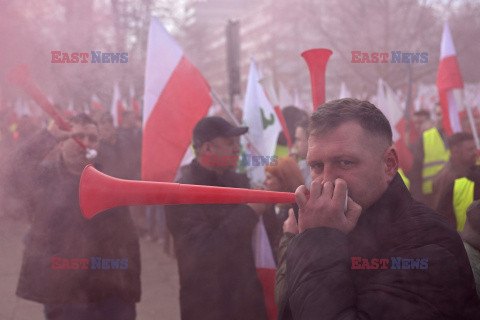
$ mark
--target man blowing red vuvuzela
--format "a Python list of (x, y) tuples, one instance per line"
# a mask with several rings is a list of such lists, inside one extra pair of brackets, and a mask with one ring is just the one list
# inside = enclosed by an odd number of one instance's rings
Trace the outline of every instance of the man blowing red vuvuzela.
[[(476, 296), (475, 285), (468, 259), (459, 236), (442, 216), (412, 198), (398, 172), (398, 159), (396, 151), (392, 146), (392, 134), (390, 125), (384, 115), (371, 102), (352, 99), (341, 99), (328, 102), (319, 107), (310, 118), (307, 160), (310, 166), (313, 181), (308, 192), (305, 186), (298, 187), (295, 195), (299, 210), (298, 226), (300, 233), (290, 241), (287, 252), (287, 287), (279, 312), (280, 319), (480, 319), (480, 305)], [(428, 268), (352, 268), (351, 257), (361, 257), (370, 261), (398, 257), (407, 261), (428, 260)], [(348, 189), (348, 210), (343, 210)]]
[[(133, 320), (136, 316), (136, 304), (140, 299), (140, 255), (138, 239), (132, 220), (126, 208), (111, 208), (111, 214), (102, 214), (88, 221), (81, 214), (78, 198), (80, 175), (84, 167), (92, 161), (84, 156), (86, 151), (72, 138), (78, 138), (86, 147), (98, 150), (99, 144), (97, 124), (85, 114), (78, 114), (71, 119), (72, 132), (64, 131), (53, 125), (49, 130), (43, 130), (29, 139), (14, 152), (5, 167), (7, 178), (10, 183), (7, 187), (12, 197), (28, 205), (32, 218), (32, 224), (24, 239), (25, 247), (16, 293), (19, 297), (43, 304), (45, 320)], [(58, 157), (52, 157), (52, 152), (55, 148), (59, 153)], [(45, 159), (50, 153), (50, 159)]]

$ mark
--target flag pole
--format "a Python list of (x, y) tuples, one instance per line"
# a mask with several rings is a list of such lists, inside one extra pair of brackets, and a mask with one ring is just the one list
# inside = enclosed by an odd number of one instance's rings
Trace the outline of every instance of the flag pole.
[(467, 114), (471, 128), (473, 136), (475, 141), (477, 151), (478, 150), (480, 150), (480, 142), (478, 137), (478, 133), (475, 125), (472, 112), (469, 104), (464, 104), (464, 100), (463, 98), (464, 94), (464, 90), (461, 91), (460, 100), (460, 104), (463, 105), (467, 112)]
[[(213, 88), (211, 88), (212, 97), (213, 97), (216, 102), (220, 105), (223, 110), (231, 120), (236, 126), (242, 126), (239, 122), (231, 112), (225, 105)], [(248, 141), (255, 152), (259, 155), (261, 155), (261, 154), (258, 150), (255, 145), (250, 139), (248, 135), (245, 135), (246, 140)]]
[(407, 64), (407, 95), (405, 109), (404, 113), (405, 123), (405, 141), (408, 146), (410, 143), (410, 117), (411, 113), (412, 97), (412, 68), (411, 64)]

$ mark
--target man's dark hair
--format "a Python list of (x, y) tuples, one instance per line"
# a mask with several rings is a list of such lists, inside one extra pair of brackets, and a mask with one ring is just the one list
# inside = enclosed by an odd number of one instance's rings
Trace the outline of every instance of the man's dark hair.
[(466, 141), (469, 141), (474, 139), (472, 134), (464, 132), (460, 132), (452, 134), (447, 141), (449, 149), (451, 149), (456, 146), (458, 146), (462, 143)]
[(69, 118), (69, 121), (74, 124), (81, 125), (94, 124), (92, 125), (98, 126), (96, 122), (90, 117), (86, 114), (84, 113), (80, 113), (76, 115)]
[(413, 116), (420, 116), (428, 118), (426, 119), (431, 119), (430, 112), (424, 109), (421, 109), (413, 113)]
[(385, 138), (389, 145), (392, 145), (392, 132), (390, 124), (385, 116), (376, 106), (369, 102), (351, 98), (332, 100), (322, 105), (311, 115), (308, 130), (308, 134), (318, 135), (334, 129), (346, 122), (351, 121), (357, 122), (363, 129), (377, 136)]
[[(305, 111), (298, 108), (294, 106), (287, 106), (281, 111), (285, 119), (287, 128), (289, 135), (293, 138), (295, 134), (296, 126), (297, 123), (303, 120), (308, 120), (308, 115)], [(287, 140), (283, 130), (278, 137), (277, 143), (280, 145), (287, 146)]]

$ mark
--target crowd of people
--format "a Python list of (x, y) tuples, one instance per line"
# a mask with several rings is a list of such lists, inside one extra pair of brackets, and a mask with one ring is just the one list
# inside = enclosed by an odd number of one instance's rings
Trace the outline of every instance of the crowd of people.
[[(134, 112), (124, 112), (121, 126), (116, 128), (108, 111), (71, 116), (72, 131), (61, 131), (51, 120), (24, 117), (13, 126), (2, 117), (0, 148), (4, 157), (2, 173), (4, 210), (9, 216), (26, 216), (31, 226), (24, 238), (25, 248), (16, 294), (22, 298), (42, 303), (46, 319), (136, 319), (135, 305), (141, 298), (139, 236), (155, 241), (160, 238), (167, 244), (172, 239), (180, 280), (179, 298), (182, 319), (269, 319), (263, 290), (255, 266), (252, 238), (258, 220), (263, 220), (276, 267), (274, 294), (279, 319), (480, 319), (480, 188), (475, 187), (480, 180), (475, 133), (466, 117), (462, 118), (463, 131), (448, 136), (443, 128), (441, 107), (437, 105), (432, 116), (428, 110), (419, 110), (412, 115), (405, 141), (413, 156), (412, 167), (399, 168), (399, 155), (394, 146), (391, 125), (379, 109), (369, 102), (348, 98), (327, 102), (310, 115), (291, 106), (284, 114), (290, 136), (294, 137), (294, 147), (274, 164), (266, 165), (263, 186), (251, 186), (247, 175), (236, 172), (236, 163), (226, 166), (207, 165), (201, 161), (203, 156), (236, 158), (240, 152), (240, 137), (248, 132), (248, 127), (237, 127), (222, 116), (201, 118), (191, 134), (195, 158), (180, 170), (178, 182), (199, 185), (260, 189), (295, 193), (296, 204), (201, 204), (116, 208), (88, 220), (82, 217), (78, 201), (79, 176), (86, 164), (93, 163), (101, 171), (114, 177), (140, 180), (142, 133), (140, 120)], [(89, 160), (74, 138), (99, 152), (95, 160)], [(480, 131), (480, 115), (473, 113), (475, 129)], [(115, 267), (115, 261), (126, 259), (128, 268)], [(279, 144), (287, 144), (281, 135)]]

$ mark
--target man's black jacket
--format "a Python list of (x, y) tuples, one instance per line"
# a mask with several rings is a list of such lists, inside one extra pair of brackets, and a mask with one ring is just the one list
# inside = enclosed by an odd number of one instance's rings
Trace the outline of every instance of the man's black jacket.
[[(448, 225), (445, 218), (412, 198), (398, 173), (386, 191), (378, 201), (362, 213), (354, 230), (348, 236), (335, 229), (321, 227), (307, 230), (296, 236), (290, 244), (287, 253), (287, 291), (283, 300), (279, 314), (279, 319), (460, 319), (480, 319), (479, 301), (476, 296), (474, 280), (468, 259), (461, 240), (456, 231)], [(356, 256), (369, 261), (371, 266), (373, 259), (389, 259), (388, 269), (352, 269), (352, 260)], [(412, 263), (408, 262), (400, 269), (396, 269), (393, 260), (404, 259), (428, 259), (427, 269), (411, 268)]]
[[(140, 256), (138, 238), (131, 218), (126, 208), (116, 208), (100, 214), (90, 220), (86, 220), (81, 213), (78, 198), (78, 193), (80, 176), (73, 175), (66, 169), (61, 160), (57, 160), (41, 163), (43, 158), (58, 144), (53, 136), (45, 130), (30, 139), (14, 153), (7, 167), (8, 187), (10, 194), (20, 201), (29, 201), (33, 212), (33, 220), (29, 231), (25, 238), (25, 250), (16, 294), (22, 298), (46, 304), (95, 302), (114, 297), (120, 298), (129, 303), (139, 302), (140, 298)], [(76, 259), (89, 259), (88, 269), (74, 268), (54, 269), (61, 264), (52, 264), (52, 258), (68, 259), (69, 265)], [(92, 257), (96, 259), (127, 259), (128, 268), (114, 266), (108, 270), (108, 262), (100, 269), (92, 267)]]
[[(166, 206), (167, 222), (168, 227), (174, 238), (175, 251), (177, 256), (180, 281), (180, 296), (181, 316), (183, 320), (196, 319), (220, 320), (233, 319), (267, 319), (261, 284), (256, 273), (252, 248), (252, 232), (258, 220), (256, 213), (246, 205), (240, 204), (213, 204), (209, 205), (188, 205)], [(194, 159), (179, 182), (189, 184), (232, 187), (248, 187), (248, 181), (241, 176), (231, 171), (221, 175), (200, 166)]]

